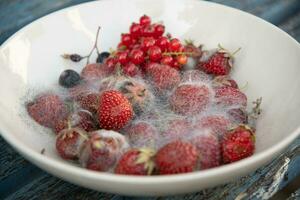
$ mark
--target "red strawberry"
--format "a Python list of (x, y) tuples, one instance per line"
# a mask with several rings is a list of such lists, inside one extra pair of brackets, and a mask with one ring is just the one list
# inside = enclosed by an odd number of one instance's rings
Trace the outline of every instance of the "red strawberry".
[(173, 119), (175, 120), (171, 120), (168, 124), (166, 131), (163, 132), (163, 136), (164, 135), (169, 138), (172, 139), (180, 138), (185, 137), (191, 132), (192, 128), (191, 124), (185, 119)]
[(27, 104), (27, 110), (29, 115), (37, 122), (42, 125), (46, 127), (53, 128), (57, 122), (66, 118), (68, 114), (68, 111), (66, 107), (63, 102), (58, 95), (52, 94), (45, 94), (36, 98), (34, 101)]
[(134, 175), (151, 175), (154, 169), (155, 163), (154, 165), (153, 157), (155, 153), (152, 149), (146, 148), (143, 148), (139, 149), (132, 149), (123, 154), (118, 163), (115, 169), (115, 173), (119, 174)]
[(138, 66), (130, 62), (128, 63), (122, 67), (122, 70), (124, 74), (131, 77), (140, 76), (141, 74), (140, 70), (139, 70)]
[(205, 73), (201, 71), (197, 70), (186, 70), (188, 71), (184, 71), (182, 75), (182, 82), (210, 82), (211, 77)]
[(217, 104), (224, 106), (233, 106), (237, 107), (246, 108), (247, 104), (247, 96), (239, 90), (235, 88), (226, 86), (222, 87), (219, 87), (215, 89), (215, 96)]
[(224, 52), (217, 52), (211, 56), (207, 61), (198, 63), (200, 64), (199, 68), (201, 69), (205, 72), (209, 74), (218, 75), (228, 75), (232, 67), (232, 60), (229, 54), (228, 54)]
[(195, 46), (191, 41), (187, 41), (187, 45), (184, 46), (184, 52), (188, 52), (193, 54), (189, 54), (187, 55), (195, 58), (200, 58), (202, 54), (202, 45), (201, 45), (198, 47)]
[(145, 111), (148, 105), (154, 100), (154, 96), (145, 83), (130, 79), (129, 79), (120, 84), (120, 87), (115, 88), (124, 94), (130, 102), (132, 106), (135, 113), (136, 114), (140, 114), (144, 111)]
[(222, 147), (222, 151), (223, 161), (225, 163), (229, 163), (237, 161), (245, 158), (250, 156), (254, 153), (255, 147), (255, 137), (254, 133), (251, 129), (246, 126), (242, 125), (228, 132), (227, 132), (221, 143)]
[(202, 129), (208, 129), (212, 131), (213, 133), (218, 135), (221, 136), (230, 128), (232, 124), (230, 120), (224, 116), (222, 115), (208, 115), (210, 116), (205, 116), (196, 121), (194, 128), (197, 129), (201, 130)]
[(124, 137), (120, 134), (114, 131), (100, 130), (90, 133), (90, 138), (83, 143), (79, 153), (79, 160), (82, 166), (88, 169), (99, 171), (107, 171), (114, 166), (116, 162), (118, 157), (122, 154), (124, 148), (128, 148), (128, 145)]
[(180, 76), (179, 72), (175, 69), (174, 69), (167, 65), (155, 65), (148, 69), (148, 75), (153, 83), (156, 89), (160, 90), (158, 91), (163, 91), (170, 90), (177, 86), (179, 84), (180, 80)]
[(65, 119), (60, 121), (56, 123), (54, 129), (55, 133), (58, 133), (69, 126), (69, 125), (74, 128), (77, 127), (82, 129), (88, 132), (93, 131), (97, 129), (97, 124), (94, 118), (93, 117), (92, 113), (86, 110), (79, 110), (79, 111), (74, 113), (67, 118), (69, 119)]
[(79, 149), (81, 145), (84, 141), (88, 139), (88, 137), (87, 133), (83, 130), (79, 128), (66, 128), (59, 132), (59, 133), (56, 138), (56, 149), (58, 153), (62, 158), (67, 159), (75, 160), (78, 159)]
[(133, 115), (133, 110), (131, 105), (127, 98), (121, 93), (119, 91), (111, 90), (107, 90), (109, 91), (104, 91), (101, 95), (99, 101), (98, 114), (98, 118), (101, 129), (102, 128), (109, 130), (118, 130), (122, 128), (132, 119)]
[(191, 141), (196, 147), (198, 149), (199, 155), (199, 163), (200, 169), (207, 169), (215, 167), (220, 165), (221, 155), (219, 142), (218, 137), (210, 132), (200, 133), (199, 135), (192, 138)]
[(185, 142), (178, 140), (175, 141), (170, 143), (161, 148), (157, 153), (155, 159), (156, 166), (159, 173), (162, 174), (174, 174), (191, 172), (195, 170), (197, 166), (198, 156), (198, 152), (195, 146), (188, 142)]
[(177, 88), (175, 90), (171, 95), (169, 99), (169, 102), (172, 110), (177, 113), (185, 115), (191, 115), (198, 114), (204, 110), (205, 110), (208, 105), (210, 102), (210, 95), (211, 97), (210, 91), (208, 87), (204, 85), (200, 85), (184, 84), (185, 85), (181, 85)]
[(147, 122), (139, 121), (129, 126), (125, 131), (130, 143), (133, 147), (142, 147), (153, 146), (155, 143), (156, 138), (157, 140), (157, 131), (155, 127), (148, 123)]
[(228, 86), (231, 87), (238, 89), (238, 85), (235, 80), (231, 79), (227, 76), (216, 76), (213, 80), (213, 86), (216, 87)]
[(84, 110), (87, 110), (96, 115), (99, 104), (99, 95), (98, 93), (90, 92), (88, 93), (87, 93), (80, 95), (76, 98), (76, 100), (79, 104)]
[(105, 69), (105, 65), (104, 64), (94, 63), (93, 64), (89, 64), (84, 67), (81, 72), (81, 77), (86, 80), (90, 81), (91, 80), (98, 80), (102, 78), (103, 78), (108, 75), (108, 71)]
[(248, 116), (247, 112), (243, 109), (239, 108), (232, 108), (234, 109), (229, 109), (227, 112), (231, 120), (236, 124), (247, 124), (248, 122)]

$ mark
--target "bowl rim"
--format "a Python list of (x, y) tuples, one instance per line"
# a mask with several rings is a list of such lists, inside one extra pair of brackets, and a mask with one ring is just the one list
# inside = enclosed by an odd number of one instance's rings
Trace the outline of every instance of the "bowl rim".
[[(84, 175), (86, 177), (90, 179), (95, 179), (113, 182), (132, 184), (144, 184), (144, 185), (156, 183), (164, 183), (185, 182), (191, 180), (207, 178), (234, 172), (240, 169), (249, 167), (250, 165), (254, 166), (255, 163), (262, 162), (268, 158), (271, 158), (280, 152), (285, 148), (300, 135), (300, 125), (287, 137), (281, 141), (265, 150), (242, 160), (229, 164), (206, 170), (189, 173), (171, 175), (149, 176), (144, 176), (122, 175), (105, 172), (99, 172), (85, 169), (77, 166), (71, 165), (66, 162), (62, 162), (53, 158), (44, 156), (40, 153), (33, 150), (15, 138), (15, 136), (9, 133), (8, 128), (4, 127), (4, 122), (0, 121), (0, 134), (5, 140), (8, 143), (15, 149), (27, 158), (35, 163), (40, 163), (46, 166), (52, 167), (53, 169), (61, 171), (67, 171), (72, 174), (78, 176)], [(205, 6), (212, 6), (226, 9), (231, 12), (236, 12), (249, 18), (256, 20), (256, 22), (261, 23), (286, 37), (291, 42), (300, 49), (300, 44), (291, 36), (276, 26), (258, 17), (244, 11), (238, 9), (212, 2), (193, 0), (189, 0), (195, 3), (199, 3)], [(47, 20), (48, 17), (73, 9), (84, 6), (88, 4), (100, 3), (108, 0), (97, 1), (87, 2), (64, 8), (41, 17), (26, 25), (12, 35), (5, 41), (4, 41), (0, 47), (0, 52), (4, 49), (6, 45), (24, 31), (31, 28), (35, 24)]]

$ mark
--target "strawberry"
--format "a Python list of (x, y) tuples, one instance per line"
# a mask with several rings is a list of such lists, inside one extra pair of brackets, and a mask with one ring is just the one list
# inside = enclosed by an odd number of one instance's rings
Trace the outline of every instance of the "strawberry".
[(224, 116), (222, 115), (208, 115), (210, 116), (205, 116), (196, 121), (194, 128), (199, 130), (204, 129), (208, 129), (212, 131), (213, 133), (218, 135), (221, 136), (230, 128), (232, 124), (230, 120)]
[(232, 87), (238, 89), (238, 85), (235, 80), (232, 79), (227, 76), (216, 76), (213, 80), (213, 87), (218, 87), (227, 86)]
[(167, 137), (171, 139), (173, 139), (185, 137), (191, 132), (192, 128), (192, 127), (189, 121), (185, 119), (176, 119), (169, 121), (166, 131), (165, 130), (162, 134)]
[(54, 130), (55, 133), (58, 133), (69, 126), (73, 127), (73, 128), (77, 127), (82, 129), (88, 132), (93, 131), (97, 129), (97, 124), (94, 118), (93, 117), (92, 113), (86, 110), (80, 110), (76, 112), (71, 114), (68, 118), (57, 122), (55, 125)]
[(231, 108), (233, 109), (229, 109), (227, 112), (231, 120), (236, 124), (247, 124), (248, 122), (248, 115), (246, 111), (244, 110), (246, 109), (238, 108)]
[(84, 67), (81, 72), (81, 77), (85, 80), (89, 81), (93, 80), (97, 80), (103, 78), (108, 75), (108, 71), (105, 69), (105, 65), (104, 64), (94, 63), (93, 64), (89, 64)]
[(115, 88), (124, 94), (130, 102), (133, 108), (134, 112), (138, 115), (145, 111), (147, 106), (154, 100), (154, 96), (145, 83), (138, 81), (130, 79), (127, 79), (129, 80), (123, 82), (119, 87)]
[(88, 134), (83, 130), (79, 128), (66, 128), (59, 132), (59, 133), (56, 138), (56, 149), (58, 153), (63, 159), (67, 159), (74, 160), (78, 159), (79, 150), (81, 145), (84, 141), (88, 139)]
[(232, 59), (229, 54), (222, 52), (217, 52), (211, 56), (207, 61), (199, 63), (199, 68), (208, 74), (219, 75), (228, 75), (231, 70), (232, 66)]
[(186, 70), (188, 71), (184, 71), (182, 75), (182, 82), (203, 82), (207, 83), (210, 82), (211, 78), (209, 75), (201, 71), (197, 70)]
[(119, 174), (134, 175), (151, 175), (154, 169), (155, 163), (154, 165), (153, 157), (155, 153), (152, 149), (146, 148), (143, 148), (139, 149), (132, 149), (124, 153), (120, 159), (115, 169), (115, 173)]
[(192, 41), (186, 41), (187, 44), (184, 47), (184, 52), (187, 52), (192, 54), (187, 54), (190, 56), (196, 58), (200, 58), (202, 55), (202, 45), (201, 45), (198, 47), (195, 46)]
[(46, 127), (53, 128), (57, 122), (64, 119), (68, 116), (68, 112), (67, 108), (64, 104), (63, 100), (57, 95), (53, 94), (44, 94), (37, 97), (36, 97), (34, 101), (27, 104), (27, 110), (29, 115), (37, 122), (41, 125), (42, 125)]
[(128, 63), (122, 67), (122, 70), (125, 75), (132, 77), (140, 76), (141, 74), (140, 70), (139, 70), (138, 66), (130, 62), (131, 63)]
[(125, 131), (127, 136), (130, 143), (133, 147), (143, 147), (152, 146), (154, 145), (157, 138), (157, 131), (155, 127), (150, 124), (146, 122), (140, 121), (138, 121), (127, 127)]
[(98, 116), (99, 123), (101, 128), (109, 130), (118, 130), (122, 128), (132, 119), (133, 115), (133, 110), (131, 105), (127, 98), (121, 93), (119, 91), (113, 90), (107, 90), (102, 93), (99, 99)]
[[(199, 153), (199, 163), (200, 169), (207, 169), (219, 166), (220, 165), (221, 157), (220, 146), (219, 141), (217, 136), (208, 131), (209, 132), (202, 133), (192, 138), (191, 141), (196, 147)], [(196, 133), (194, 134), (197, 134), (197, 130)]]
[(232, 107), (232, 106), (241, 108), (245, 109), (247, 105), (247, 96), (239, 90), (235, 88), (226, 86), (222, 86), (224, 87), (219, 87), (215, 89), (215, 96), (217, 104), (224, 106)]
[(255, 147), (255, 136), (253, 131), (249, 127), (242, 125), (236, 128), (231, 130), (227, 132), (221, 143), (222, 152), (223, 160), (224, 163), (229, 163), (237, 161), (245, 158), (250, 156), (254, 153)]
[(155, 88), (159, 90), (158, 91), (162, 92), (167, 90), (171, 90), (172, 89), (178, 85), (180, 81), (180, 75), (178, 71), (179, 70), (174, 69), (167, 65), (155, 65), (148, 69), (148, 75), (150, 79), (153, 83)]
[(210, 96), (211, 96), (209, 88), (205, 85), (187, 84), (186, 84), (178, 86), (175, 90), (171, 95), (169, 99), (169, 102), (172, 110), (177, 113), (184, 115), (193, 115), (198, 114), (206, 109), (206, 108), (210, 102)]
[(97, 111), (99, 104), (99, 94), (95, 92), (90, 92), (88, 93), (82, 94), (77, 97), (76, 100), (78, 102), (82, 109), (87, 110), (92, 113), (95, 114), (97, 113)]
[(174, 174), (191, 172), (195, 170), (197, 166), (198, 156), (198, 152), (196, 147), (192, 144), (191, 143), (178, 140), (176, 140), (164, 146), (160, 149), (158, 151), (155, 157), (155, 161), (157, 169), (160, 175), (161, 174)]
[(121, 156), (123, 149), (128, 148), (128, 144), (126, 141), (124, 136), (116, 132), (112, 131), (103, 130), (99, 130), (91, 133), (89, 139), (84, 142), (81, 147), (79, 154), (79, 161), (82, 166), (88, 169), (99, 171), (107, 171), (112, 168), (115, 164), (119, 156)]

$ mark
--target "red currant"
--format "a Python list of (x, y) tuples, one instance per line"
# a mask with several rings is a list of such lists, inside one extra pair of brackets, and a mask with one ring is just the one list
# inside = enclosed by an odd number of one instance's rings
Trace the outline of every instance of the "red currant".
[(111, 57), (110, 57), (105, 60), (105, 61), (108, 72), (111, 73), (115, 71), (115, 66), (117, 62), (117, 60), (115, 58)]
[(175, 52), (179, 51), (182, 46), (179, 39), (175, 38), (171, 40), (169, 44), (169, 51), (174, 52)]
[(170, 65), (171, 66), (173, 62), (173, 57), (171, 56), (164, 56), (163, 58), (162, 56), (161, 63), (161, 64)]
[(127, 64), (129, 60), (128, 57), (128, 52), (126, 51), (122, 52), (118, 52), (116, 55), (116, 59), (118, 63), (119, 62), (122, 66), (123, 65)]
[(153, 25), (146, 25), (148, 26), (144, 26), (141, 31), (141, 36), (146, 37), (154, 37), (155, 35), (155, 30)]
[(117, 49), (122, 51), (126, 49), (127, 47), (121, 42), (117, 45)]
[(133, 49), (130, 53), (130, 58), (131, 62), (137, 65), (141, 64), (144, 60), (145, 59), (144, 56), (144, 52), (140, 49)]
[(180, 70), (181, 66), (177, 61), (175, 61), (173, 62), (171, 67), (176, 69), (179, 70)]
[(130, 34), (131, 34), (133, 38), (137, 38), (141, 36), (141, 28), (142, 28), (140, 24), (135, 23), (131, 23), (133, 24), (130, 26)]
[(163, 35), (165, 31), (165, 26), (161, 24), (155, 24), (154, 27), (154, 35), (155, 37), (159, 37)]
[(142, 48), (144, 52), (148, 52), (146, 51), (152, 46), (154, 46), (156, 41), (155, 40), (153, 37), (146, 37), (145, 39), (144, 37), (141, 43), (141, 48)]
[(161, 48), (162, 51), (164, 51), (168, 48), (169, 42), (168, 38), (163, 36), (163, 37), (158, 38), (156, 41), (156, 45)]
[(132, 39), (130, 34), (122, 34), (121, 37), (121, 43), (126, 46), (128, 47), (129, 46), (132, 44)]
[(141, 25), (147, 25), (151, 24), (151, 18), (149, 16), (145, 15), (144, 15), (139, 19), (141, 20), (139, 20)]
[(151, 47), (150, 47), (148, 51), (149, 59), (152, 61), (156, 62), (160, 60), (162, 56), (162, 52), (160, 48), (157, 46), (153, 46)]
[(185, 65), (186, 64), (188, 59), (186, 55), (181, 55), (177, 56), (177, 62), (181, 65)]

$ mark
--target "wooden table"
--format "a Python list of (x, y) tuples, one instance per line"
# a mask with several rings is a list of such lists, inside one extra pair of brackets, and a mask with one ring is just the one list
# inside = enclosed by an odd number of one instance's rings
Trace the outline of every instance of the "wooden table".
[[(193, 200), (206, 199), (268, 199), (275, 195), (279, 199), (300, 199), (300, 179), (295, 178), (300, 175), (300, 137), (289, 146), (285, 152), (272, 161), (272, 162), (252, 173), (228, 184), (201, 191), (197, 193), (171, 197), (163, 197), (157, 199), (187, 199)], [(140, 198), (124, 197), (112, 194), (102, 193), (79, 187), (75, 185), (68, 183), (49, 174), (32, 165), (17, 153), (0, 137), (0, 199), (10, 200), (21, 199), (49, 199), (53, 200), (64, 199), (112, 199), (116, 200), (127, 199), (156, 199), (158, 198)], [(0, 0), (0, 45), (11, 35), (25, 25), (42, 16), (65, 7), (88, 1), (87, 0)], [(231, 0), (213, 0), (213, 1), (244, 10), (261, 17), (278, 26), (300, 41), (300, 0), (243, 0), (239, 1)], [(277, 192), (281, 190), (285, 192)]]

